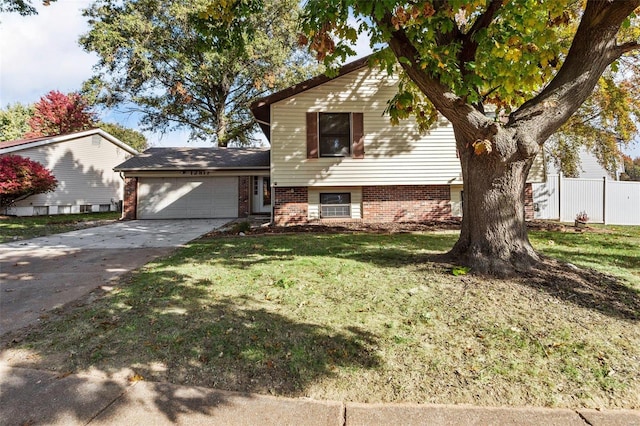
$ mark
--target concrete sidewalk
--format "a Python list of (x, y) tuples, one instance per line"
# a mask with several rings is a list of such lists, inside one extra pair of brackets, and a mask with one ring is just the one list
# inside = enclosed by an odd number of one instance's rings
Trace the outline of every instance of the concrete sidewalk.
[(284, 398), (219, 391), (211, 389), (141, 381), (130, 381), (122, 374), (108, 377), (102, 373), (78, 375), (11, 367), (0, 364), (0, 425), (115, 425), (170, 425), (333, 425), (564, 425), (640, 425), (640, 411), (620, 410), (580, 410), (533, 408), (487, 408), (483, 407), (407, 404), (364, 404)]

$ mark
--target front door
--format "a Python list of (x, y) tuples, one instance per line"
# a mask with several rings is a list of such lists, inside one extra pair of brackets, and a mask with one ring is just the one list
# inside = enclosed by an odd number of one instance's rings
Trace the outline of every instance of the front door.
[(266, 176), (253, 176), (252, 201), (252, 213), (260, 214), (261, 213), (270, 213), (271, 209), (271, 196), (270, 177)]

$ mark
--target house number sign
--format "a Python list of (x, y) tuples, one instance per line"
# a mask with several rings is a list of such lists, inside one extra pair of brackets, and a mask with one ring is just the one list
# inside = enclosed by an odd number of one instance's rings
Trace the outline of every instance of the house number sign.
[(187, 174), (191, 176), (197, 176), (210, 175), (211, 173), (211, 171), (203, 170), (189, 170), (187, 171), (183, 171), (182, 174)]

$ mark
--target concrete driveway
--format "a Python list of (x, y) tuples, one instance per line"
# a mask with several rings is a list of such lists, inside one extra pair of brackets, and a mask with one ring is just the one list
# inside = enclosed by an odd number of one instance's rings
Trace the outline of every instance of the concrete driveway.
[(64, 305), (86, 295), (96, 288), (112, 283), (122, 274), (140, 267), (155, 258), (169, 253), (175, 248), (227, 223), (227, 219), (197, 220), (156, 220), (119, 222), (113, 224), (0, 245), (0, 336), (4, 334), (38, 322), (40, 317), (48, 311)]

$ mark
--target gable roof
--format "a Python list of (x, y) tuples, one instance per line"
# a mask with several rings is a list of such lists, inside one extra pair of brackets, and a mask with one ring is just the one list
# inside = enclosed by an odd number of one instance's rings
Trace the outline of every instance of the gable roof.
[(270, 169), (270, 149), (213, 148), (201, 148), (181, 147), (179, 148), (149, 148), (142, 153), (127, 160), (114, 168), (115, 171), (154, 171), (161, 170), (166, 171), (192, 169), (222, 169), (226, 170), (259, 169)]
[(40, 137), (0, 142), (0, 154), (18, 153), (20, 151), (41, 146), (72, 140), (88, 136), (99, 135), (113, 143), (131, 154), (138, 154), (138, 151), (121, 141), (117, 138), (101, 129), (97, 128), (88, 130), (61, 135)]
[(274, 103), (311, 89), (341, 76), (368, 66), (370, 58), (374, 55), (369, 55), (359, 59), (343, 66), (339, 69), (337, 75), (330, 77), (324, 74), (319, 75), (300, 83), (255, 101), (251, 104), (250, 108), (253, 114), (267, 138), (270, 139), (270, 106)]

